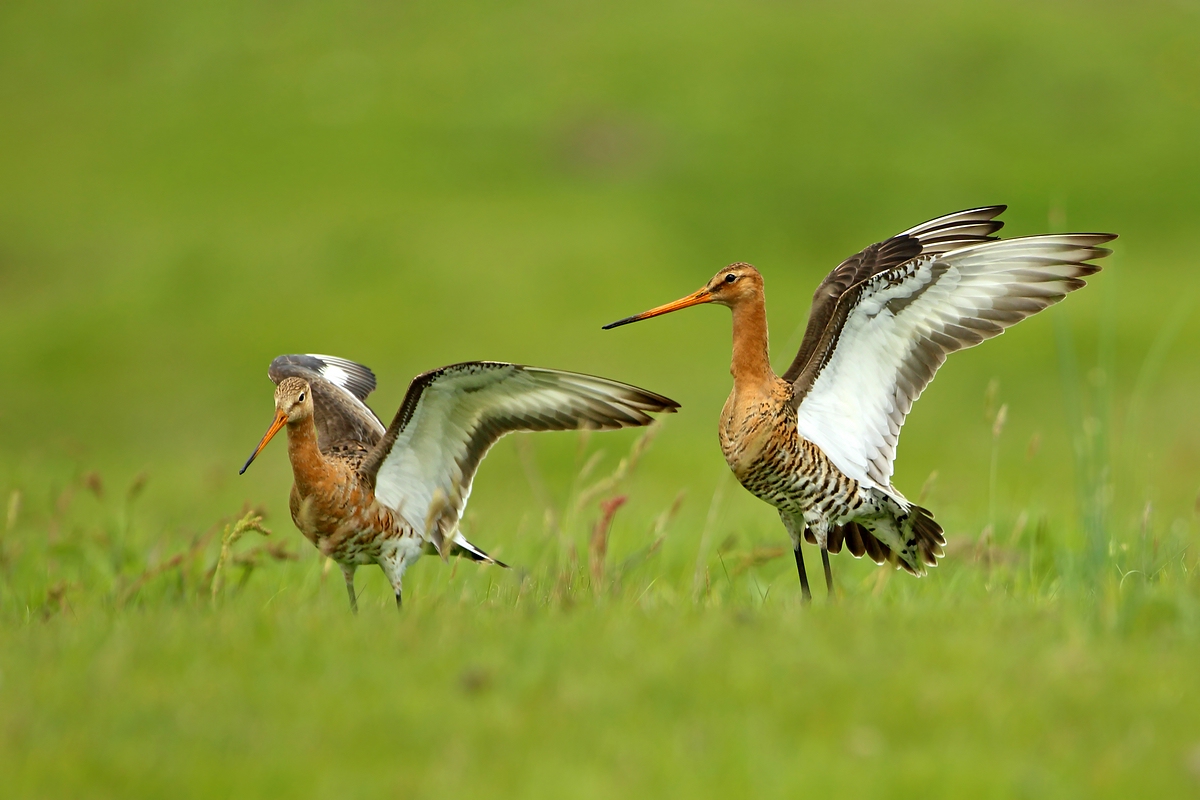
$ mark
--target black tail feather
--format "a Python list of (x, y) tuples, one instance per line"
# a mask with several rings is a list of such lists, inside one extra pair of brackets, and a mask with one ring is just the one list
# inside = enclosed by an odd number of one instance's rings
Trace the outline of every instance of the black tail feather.
[(476, 562), (480, 562), (491, 563), (503, 568), (509, 568), (509, 565), (485, 553), (481, 550), (472, 550), (455, 545), (451, 548), (450, 555), (458, 557), (463, 557)]
[(934, 520), (932, 514), (929, 510), (919, 506), (915, 506), (911, 509), (913, 524), (913, 532), (917, 538), (919, 551), (922, 562), (927, 566), (937, 566), (937, 559), (945, 555), (944, 547), (946, 543), (943, 530)]
[[(463, 547), (456, 543), (453, 543), (449, 552), (450, 556), (466, 558), (473, 561), (477, 562), (493, 564), (503, 568), (510, 568), (509, 565), (491, 556), (473, 545), (469, 548)], [(432, 556), (437, 552), (432, 543), (427, 542), (422, 550), (427, 554)]]
[(876, 564), (890, 563), (915, 575), (923, 574), (925, 567), (937, 566), (937, 560), (945, 555), (944, 546), (946, 542), (942, 528), (934, 521), (932, 512), (920, 506), (912, 506), (908, 513), (912, 523), (912, 534), (917, 539), (916, 550), (920, 565), (910, 564), (881, 540), (875, 537), (867, 527), (852, 521), (833, 527), (828, 538), (829, 553), (839, 553), (843, 544), (856, 559), (867, 555)]

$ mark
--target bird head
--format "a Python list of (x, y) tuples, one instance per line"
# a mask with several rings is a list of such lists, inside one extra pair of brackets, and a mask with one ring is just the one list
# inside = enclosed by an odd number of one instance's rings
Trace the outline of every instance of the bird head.
[(699, 290), (675, 301), (603, 326), (606, 330), (668, 313), (692, 306), (707, 303), (714, 303), (732, 308), (742, 301), (755, 297), (761, 297), (763, 289), (762, 275), (751, 265), (746, 263), (734, 263), (720, 270)]
[(281, 381), (276, 388), (275, 395), (276, 414), (274, 419), (259, 444), (239, 472), (242, 475), (267, 444), (286, 424), (299, 422), (312, 416), (313, 412), (313, 404), (310, 387), (307, 381), (296, 377), (288, 377)]

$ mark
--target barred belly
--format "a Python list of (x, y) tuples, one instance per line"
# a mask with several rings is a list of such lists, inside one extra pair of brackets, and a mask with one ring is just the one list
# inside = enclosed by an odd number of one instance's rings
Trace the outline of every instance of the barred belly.
[(822, 520), (829, 524), (837, 524), (863, 510), (865, 497), (856, 481), (844, 475), (817, 446), (793, 433), (786, 437), (772, 437), (760, 453), (744, 470), (735, 470), (735, 474), (744, 487), (756, 496), (779, 509), (812, 522)]
[(863, 505), (872, 505), (869, 492), (862, 491), (859, 483), (843, 474), (817, 445), (800, 437), (797, 431), (796, 413), (789, 403), (769, 396), (760, 396), (747, 403), (732, 394), (722, 414), (720, 441), (728, 465), (743, 486), (757, 497), (790, 515), (822, 529), (864, 512), (872, 512)]
[(376, 563), (383, 552), (385, 541), (399, 534), (398, 521), (389, 510), (373, 503), (365, 508), (358, 497), (359, 491), (352, 486), (340, 485), (333, 489), (302, 495), (297, 487), (293, 487), (290, 506), (294, 523), (306, 537), (326, 556), (343, 565), (363, 565)]

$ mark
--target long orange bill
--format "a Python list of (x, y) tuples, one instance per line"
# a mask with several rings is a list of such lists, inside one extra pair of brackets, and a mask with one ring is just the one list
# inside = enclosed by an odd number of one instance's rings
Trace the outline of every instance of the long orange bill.
[(288, 420), (287, 414), (280, 409), (276, 414), (275, 418), (264, 436), (254, 451), (239, 472), (239, 475), (244, 473), (267, 444), (284, 426)]
[(606, 330), (621, 326), (696, 305), (715, 301), (714, 296), (706, 286), (694, 293), (678, 300), (620, 320), (601, 327)]

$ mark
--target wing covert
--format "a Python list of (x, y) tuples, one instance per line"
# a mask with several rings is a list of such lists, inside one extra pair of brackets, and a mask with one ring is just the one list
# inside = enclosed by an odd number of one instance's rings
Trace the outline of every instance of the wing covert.
[(867, 248), (845, 260), (827, 275), (815, 292), (807, 326), (798, 354), (782, 377), (789, 382), (795, 382), (801, 375), (828, 330), (841, 324), (837, 311), (837, 302), (846, 291), (872, 276), (895, 268), (922, 255), (945, 252), (951, 249), (977, 243), (997, 240), (994, 234), (1002, 228), (1004, 223), (996, 218), (1007, 208), (1003, 205), (994, 205), (957, 212), (930, 220)]
[(926, 254), (861, 281), (840, 295), (830, 315), (830, 322), (793, 385), (799, 434), (817, 444), (844, 473), (860, 481), (889, 491), (898, 435), (909, 409), (950, 353), (992, 338), (1011, 325), (1063, 299), (1066, 294), (1083, 286), (1085, 277), (1100, 270), (1090, 262), (1112, 252), (1100, 245), (1117, 237), (1110, 234), (1053, 234), (991, 241)]
[(469, 496), (475, 471), (491, 446), (505, 434), (515, 431), (612, 429), (650, 424), (652, 413), (676, 411), (678, 404), (666, 397), (622, 383), (586, 375), (498, 362), (466, 362), (428, 372), (415, 378), (389, 429), (361, 467), (366, 478), (374, 483), (376, 499), (396, 511), (417, 530), (425, 533), (441, 551), (441, 541), (453, 531)]

